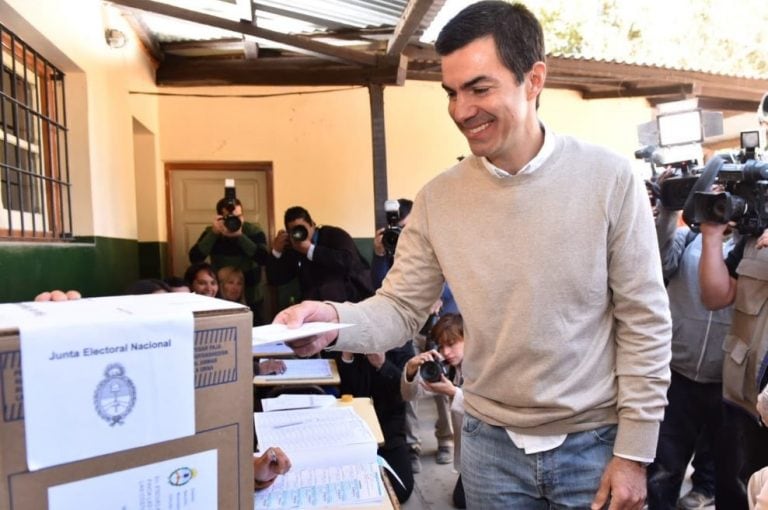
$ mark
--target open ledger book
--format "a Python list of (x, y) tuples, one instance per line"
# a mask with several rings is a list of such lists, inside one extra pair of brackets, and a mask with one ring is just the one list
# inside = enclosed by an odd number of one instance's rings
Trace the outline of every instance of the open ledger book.
[(368, 425), (351, 407), (331, 407), (316, 409), (302, 409), (255, 413), (254, 422), (260, 452), (271, 446), (280, 446), (291, 460), (292, 468), (286, 475), (280, 475), (272, 486), (254, 493), (254, 509), (259, 510), (264, 509), (323, 508), (365, 504), (381, 502), (387, 493), (382, 481), (377, 460), (377, 443)]

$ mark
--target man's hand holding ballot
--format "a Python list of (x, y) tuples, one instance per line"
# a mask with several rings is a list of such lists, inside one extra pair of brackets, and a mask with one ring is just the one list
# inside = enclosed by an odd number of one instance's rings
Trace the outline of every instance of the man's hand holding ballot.
[[(297, 328), (308, 322), (326, 322), (339, 323), (339, 317), (334, 307), (327, 303), (318, 301), (306, 301), (285, 309), (276, 315), (273, 324), (283, 324), (292, 329)], [(317, 353), (335, 341), (338, 335), (338, 329), (313, 336), (286, 341), (287, 345), (299, 356), (307, 357)]]

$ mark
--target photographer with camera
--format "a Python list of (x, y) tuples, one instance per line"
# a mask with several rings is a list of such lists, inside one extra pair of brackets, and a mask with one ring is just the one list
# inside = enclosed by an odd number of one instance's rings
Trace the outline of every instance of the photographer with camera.
[(702, 251), (699, 272), (702, 302), (709, 310), (718, 310), (733, 304), (733, 316), (730, 330), (723, 345), (724, 354), (723, 373), (723, 398), (727, 401), (728, 418), (733, 420), (737, 430), (734, 434), (739, 448), (735, 453), (739, 458), (731, 469), (745, 485), (752, 474), (768, 464), (768, 431), (761, 422), (757, 411), (758, 395), (766, 386), (765, 366), (768, 360), (768, 257), (768, 229), (759, 236), (745, 236), (727, 256), (723, 257), (721, 247), (729, 224), (705, 222), (699, 225), (702, 236)]
[[(730, 306), (718, 311), (707, 310), (702, 303), (699, 282), (699, 262), (702, 250), (702, 236), (687, 226), (680, 226), (680, 211), (671, 209), (662, 195), (656, 223), (663, 273), (666, 282), (673, 324), (671, 374), (671, 383), (667, 393), (668, 403), (660, 429), (656, 458), (648, 469), (648, 510), (695, 509), (716, 504), (718, 508), (738, 508), (744, 504), (744, 491), (731, 467), (733, 462), (729, 438), (734, 434), (724, 414), (722, 396), (723, 343), (730, 327), (732, 310)], [(680, 491), (694, 451), (692, 489), (680, 499)], [(721, 257), (726, 256), (735, 246), (734, 237), (729, 235), (721, 246)], [(675, 169), (668, 168), (659, 175), (658, 185), (664, 188), (666, 181), (676, 175)]]
[(316, 225), (306, 208), (295, 206), (285, 210), (284, 220), (285, 229), (278, 232), (273, 243), (272, 254), (268, 257), (266, 267), (267, 280), (272, 285), (283, 285), (298, 277), (302, 299), (327, 300), (357, 302), (373, 294), (369, 264), (359, 252), (351, 236), (340, 227)]
[[(464, 413), (461, 366), (464, 356), (464, 335), (462, 315), (449, 313), (440, 317), (433, 327), (429, 335), (436, 343), (438, 351), (432, 350), (418, 354), (406, 363), (400, 385), (400, 391), (405, 401), (412, 401), (422, 397), (426, 393), (447, 396), (450, 400), (451, 419), (453, 427), (455, 446), (453, 460), (454, 468), (460, 473), (461, 429)], [(462, 481), (460, 474), (453, 493), (454, 506), (458, 508), (466, 508)]]
[(225, 182), (225, 197), (216, 203), (216, 215), (211, 226), (207, 227), (189, 251), (189, 258), (192, 264), (202, 262), (208, 257), (215, 271), (227, 266), (232, 266), (241, 270), (245, 278), (245, 302), (252, 309), (255, 325), (263, 324), (263, 297), (259, 285), (261, 278), (261, 267), (266, 262), (268, 254), (265, 235), (260, 226), (243, 220), (242, 204), (235, 194), (234, 180), (228, 178)]

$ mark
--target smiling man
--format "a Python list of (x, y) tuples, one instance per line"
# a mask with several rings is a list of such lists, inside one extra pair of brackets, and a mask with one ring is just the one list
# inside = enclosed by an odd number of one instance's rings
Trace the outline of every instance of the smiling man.
[(339, 333), (298, 340), (291, 347), (305, 355), (332, 344), (333, 349), (361, 352), (384, 351), (408, 338), (420, 325), (447, 280), (464, 318), (466, 341), (463, 365), (465, 416), (462, 431), (461, 470), (469, 509), (595, 508), (641, 509), (645, 498), (645, 465), (653, 460), (668, 387), (671, 326), (652, 217), (644, 185), (632, 172), (629, 160), (605, 149), (546, 129), (537, 116), (537, 105), (547, 77), (542, 26), (523, 5), (488, 0), (467, 7), (445, 26), (437, 40), (450, 116), (467, 139), (473, 154), (431, 181), (418, 193), (406, 228), (400, 238), (394, 264), (377, 295), (358, 304), (306, 302), (281, 312), (275, 321), (291, 325), (320, 320), (359, 324)]

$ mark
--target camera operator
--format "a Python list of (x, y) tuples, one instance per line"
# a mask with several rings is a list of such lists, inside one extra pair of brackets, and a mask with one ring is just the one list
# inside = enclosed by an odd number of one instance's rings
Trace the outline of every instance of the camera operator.
[[(729, 469), (733, 462), (727, 438), (731, 435), (728, 420), (723, 419), (722, 386), (723, 342), (730, 326), (732, 309), (728, 307), (717, 311), (707, 310), (701, 302), (698, 273), (703, 237), (686, 226), (680, 226), (680, 211), (670, 210), (664, 202), (658, 205), (656, 226), (664, 279), (668, 282), (667, 288), (673, 325), (671, 372), (671, 383), (667, 393), (668, 403), (660, 429), (656, 458), (648, 469), (648, 510), (665, 510), (698, 508), (716, 503), (719, 508), (738, 508), (744, 504), (744, 492), (734, 472)], [(691, 491), (678, 500), (688, 465), (695, 451)], [(728, 236), (721, 248), (721, 258), (734, 248), (733, 236)], [(667, 169), (658, 177), (659, 186), (674, 175), (674, 169)]]
[(298, 276), (302, 299), (327, 300), (357, 302), (373, 294), (369, 265), (359, 252), (351, 236), (341, 228), (330, 226), (317, 226), (307, 210), (299, 205), (286, 210), (284, 216), (285, 230), (280, 230), (273, 243), (272, 255), (267, 259), (266, 270), (268, 282), (272, 285), (283, 285)]
[[(263, 323), (262, 311), (263, 297), (259, 284), (261, 277), (261, 267), (265, 262), (268, 255), (265, 235), (260, 226), (243, 220), (243, 213), (241, 201), (236, 198), (231, 199), (234, 203), (233, 211), (228, 210), (230, 199), (223, 198), (216, 203), (216, 216), (210, 226), (206, 228), (189, 252), (189, 259), (193, 264), (205, 261), (208, 256), (215, 271), (227, 266), (232, 266), (242, 270), (245, 278), (245, 301), (254, 314), (254, 325), (259, 325)], [(240, 219), (239, 229), (229, 230), (225, 224), (225, 219), (230, 217)]]
[(768, 431), (760, 423), (756, 408), (760, 391), (765, 387), (765, 375), (762, 371), (767, 360), (768, 338), (768, 250), (762, 249), (768, 246), (768, 231), (763, 232), (759, 238), (745, 236), (724, 259), (721, 249), (722, 243), (729, 224), (703, 223), (699, 226), (702, 234), (702, 251), (699, 272), (702, 302), (709, 310), (717, 310), (730, 305), (734, 306), (731, 328), (723, 346), (725, 359), (723, 365), (723, 397), (732, 406), (726, 406), (738, 432), (739, 458), (732, 469), (745, 485), (752, 473), (768, 464)]
[[(412, 401), (423, 396), (425, 392), (442, 395), (450, 399), (451, 420), (453, 425), (455, 449), (453, 461), (455, 470), (460, 472), (461, 427), (464, 414), (461, 367), (464, 350), (464, 338), (463, 321), (461, 315), (448, 313), (442, 316), (433, 327), (429, 337), (435, 339), (439, 351), (432, 350), (418, 354), (410, 359), (406, 364), (400, 386), (400, 390), (404, 400)], [(466, 508), (463, 487), (460, 474), (453, 492), (454, 507)]]

